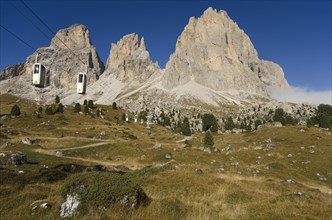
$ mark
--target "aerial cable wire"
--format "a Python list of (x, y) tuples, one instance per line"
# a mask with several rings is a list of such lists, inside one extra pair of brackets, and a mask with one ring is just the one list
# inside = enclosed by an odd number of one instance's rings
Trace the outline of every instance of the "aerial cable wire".
[(30, 19), (19, 9), (11, 2), (11, 4), (20, 14), (32, 24), (35, 28), (49, 40), (51, 40), (51, 37), (50, 37), (43, 31)]
[[(27, 46), (35, 52), (38, 52), (36, 53), (40, 54), (35, 48), (25, 41), (20, 37), (8, 29), (2, 25), (0, 23), (0, 27), (7, 31), (9, 33), (17, 39)], [(67, 71), (63, 69), (60, 65), (56, 64), (55, 64), (61, 71), (66, 72), (67, 72)]]
[(28, 43), (26, 42), (21, 38), (12, 32), (8, 29), (2, 25), (0, 23), (0, 27), (1, 27), (17, 39), (26, 45), (34, 51), (36, 51), (36, 49)]
[[(34, 16), (49, 30), (62, 44), (70, 50), (73, 54), (82, 64), (86, 66), (86, 67), (88, 71), (88, 63), (86, 63), (79, 58), (76, 53), (65, 44), (65, 42), (63, 42), (49, 26), (34, 12), (23, 0), (20, 0), (20, 1)], [(58, 64), (57, 66), (61, 69), (63, 70)], [(113, 91), (112, 93), (114, 94)], [(99, 83), (100, 85), (100, 82)]]
[(68, 48), (76, 57), (77, 59), (85, 65), (88, 65), (80, 59), (75, 53), (75, 52), (68, 47), (56, 34), (40, 17), (22, 0), (19, 1), (35, 16), (49, 31), (60, 41), (60, 42), (64, 44), (64, 46)]

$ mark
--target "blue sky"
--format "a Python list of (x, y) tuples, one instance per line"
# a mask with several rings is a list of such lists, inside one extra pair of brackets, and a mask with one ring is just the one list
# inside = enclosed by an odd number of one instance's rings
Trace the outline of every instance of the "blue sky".
[[(111, 43), (115, 43), (124, 35), (135, 32), (140, 37), (144, 36), (147, 47), (153, 61), (158, 61), (162, 68), (169, 59), (170, 54), (174, 52), (176, 41), (191, 16), (198, 18), (209, 5), (219, 10), (226, 10), (229, 15), (250, 38), (258, 52), (260, 58), (278, 63), (283, 68), (286, 78), (292, 86), (317, 90), (331, 90), (331, 0), (319, 1), (287, 1), (283, 0), (275, 1), (230, 1), (196, 1), (192, 0), (154, 1), (131, 1), (127, 0), (109, 1), (48, 1), (25, 1), (44, 21), (55, 32), (76, 23), (81, 23), (88, 27), (92, 41), (105, 64), (108, 57)], [(16, 34), (35, 48), (50, 46), (50, 40), (45, 37), (24, 17), (15, 8), (17, 8), (52, 38), (53, 36), (19, 1), (1, 1), (1, 24)], [(1, 70), (13, 64), (25, 61), (26, 57), (33, 53), (31, 49), (0, 28), (0, 62)]]

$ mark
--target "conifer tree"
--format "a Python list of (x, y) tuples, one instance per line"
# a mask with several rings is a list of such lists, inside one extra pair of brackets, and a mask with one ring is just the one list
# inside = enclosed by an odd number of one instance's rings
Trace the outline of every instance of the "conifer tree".
[(74, 108), (74, 112), (77, 113), (81, 112), (81, 107), (80, 103), (76, 103)]
[(188, 118), (184, 118), (183, 122), (181, 126), (181, 130), (183, 135), (190, 136), (191, 134), (191, 132)]
[(113, 102), (112, 105), (112, 109), (117, 110), (117, 106), (116, 102)]
[(57, 95), (55, 98), (55, 103), (58, 104), (60, 103), (60, 97)]
[(19, 116), (21, 113), (19, 106), (16, 104), (12, 107), (11, 111), (11, 115), (14, 116)]
[(212, 148), (214, 144), (213, 138), (212, 134), (208, 131), (205, 133), (204, 142), (204, 147), (207, 148)]

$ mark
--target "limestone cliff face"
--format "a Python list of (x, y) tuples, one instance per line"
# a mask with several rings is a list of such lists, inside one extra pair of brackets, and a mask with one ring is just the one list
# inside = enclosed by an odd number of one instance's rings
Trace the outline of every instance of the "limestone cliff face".
[(104, 70), (104, 66), (99, 57), (95, 48), (91, 43), (89, 33), (87, 29), (84, 25), (73, 25), (68, 28), (59, 30), (54, 38), (53, 38), (49, 47), (40, 48), (28, 57), (24, 65), (19, 68), (14, 68), (14, 66), (6, 68), (10, 70), (7, 74), (1, 73), (1, 76), (7, 75), (7, 77), (2, 77), (4, 79), (8, 78), (8, 75), (15, 76), (25, 74), (32, 74), (32, 66), (35, 61), (38, 52), (38, 60), (46, 69), (47, 74), (50, 78), (50, 85), (51, 85), (57, 88), (76, 88), (76, 80), (78, 72), (85, 72), (88, 68), (88, 76), (89, 82), (93, 82), (97, 80), (99, 76)]
[(19, 63), (21, 64), (15, 64), (6, 68), (1, 72), (0, 77), (0, 81), (3, 80), (7, 79), (21, 75), (24, 71), (24, 63)]
[(196, 19), (192, 17), (177, 41), (175, 51), (171, 56), (169, 61), (166, 65), (165, 74), (163, 80), (163, 84), (168, 90), (192, 81), (218, 91), (237, 90), (267, 96), (266, 86), (288, 87), (288, 84), (283, 75), (283, 71), (278, 65), (271, 62), (259, 60), (257, 52), (254, 47), (249, 38), (227, 14), (225, 11), (218, 11), (208, 8), (200, 18)]
[(134, 80), (141, 82), (144, 82), (151, 77), (151, 75), (161, 70), (157, 64), (152, 62), (149, 53), (146, 49), (144, 38), (138, 39), (138, 35), (133, 33), (125, 36), (119, 41), (116, 44), (112, 44), (109, 57), (106, 64), (106, 72), (116, 72), (116, 79), (117, 79), (123, 82), (126, 82)]

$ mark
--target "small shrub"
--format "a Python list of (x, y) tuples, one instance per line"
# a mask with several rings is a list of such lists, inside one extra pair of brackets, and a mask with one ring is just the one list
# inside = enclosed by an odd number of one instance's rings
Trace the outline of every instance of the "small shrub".
[(61, 102), (60, 104), (59, 102), (58, 107), (58, 111), (59, 113), (63, 113), (64, 111), (64, 107)]
[(90, 114), (90, 111), (88, 106), (86, 105), (85, 105), (83, 110), (84, 114)]
[(55, 170), (49, 169), (51, 170), (45, 169), (47, 170), (42, 170), (40, 175), (37, 178), (37, 179), (48, 182), (54, 182), (65, 179), (67, 176), (67, 174), (65, 172), (57, 170)]
[(21, 113), (19, 106), (16, 104), (12, 107), (11, 111), (11, 115), (14, 116), (19, 116)]
[(51, 107), (49, 106), (47, 106), (45, 110), (45, 114), (49, 115), (53, 115), (53, 112)]
[(83, 103), (83, 105), (87, 105), (88, 101), (85, 99)]
[(43, 110), (44, 109), (40, 106), (37, 111), (40, 113), (38, 114), (42, 114)]
[(53, 103), (51, 106), (52, 114), (54, 114), (58, 112), (58, 106), (57, 105)]

